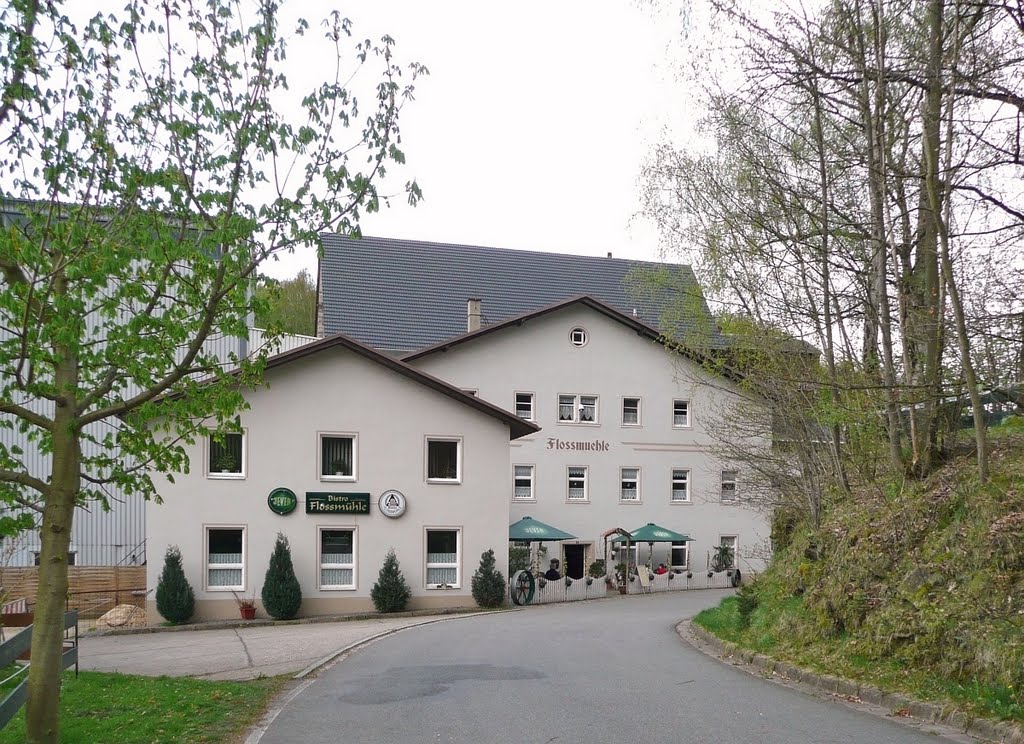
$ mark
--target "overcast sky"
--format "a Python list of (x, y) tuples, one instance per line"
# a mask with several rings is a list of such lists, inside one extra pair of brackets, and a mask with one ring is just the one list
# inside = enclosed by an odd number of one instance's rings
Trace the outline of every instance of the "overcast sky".
[[(381, 0), (347, 5), (341, 10), (353, 21), (356, 38), (392, 35), (399, 59), (420, 61), (431, 74), (417, 83), (416, 100), (402, 112), (401, 124), (408, 165), (400, 169), (402, 182), (415, 176), (424, 191), (425, 201), (411, 209), (400, 196), (390, 207), (363, 219), (363, 234), (580, 254), (657, 259), (659, 242), (653, 229), (635, 216), (640, 204), (638, 178), (643, 159), (666, 125), (680, 116), (683, 97), (666, 56), (669, 44), (681, 27), (672, 9), (654, 9), (647, 3), (593, 1), (496, 3)], [(265, 272), (283, 279), (302, 269), (316, 270), (315, 252), (307, 251), (268, 265)], [(321, 79), (314, 62), (303, 61), (301, 74), (292, 73), (292, 87), (304, 90)], [(304, 2), (299, 10), (311, 21), (321, 18), (332, 4)], [(301, 56), (301, 46), (295, 43), (289, 57)]]

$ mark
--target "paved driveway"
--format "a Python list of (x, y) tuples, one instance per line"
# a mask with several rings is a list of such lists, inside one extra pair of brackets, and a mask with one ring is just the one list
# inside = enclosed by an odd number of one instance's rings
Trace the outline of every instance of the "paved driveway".
[(673, 628), (680, 619), (720, 600), (725, 591), (675, 593), (548, 606), (512, 613), (475, 617), (417, 628), (366, 647), (328, 669), (291, 699), (267, 728), (260, 744), (323, 743), (368, 744), (485, 744), (489, 742), (564, 744), (582, 742), (626, 744), (671, 743), (855, 744), (934, 743), (938, 738), (896, 723), (767, 682), (702, 655), (680, 639)]

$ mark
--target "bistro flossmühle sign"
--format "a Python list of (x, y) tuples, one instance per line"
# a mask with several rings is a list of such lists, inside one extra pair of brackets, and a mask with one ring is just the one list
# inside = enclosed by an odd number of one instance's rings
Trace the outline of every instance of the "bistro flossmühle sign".
[(312, 492), (307, 492), (305, 501), (307, 514), (328, 514), (332, 513), (345, 514), (370, 514), (370, 493)]

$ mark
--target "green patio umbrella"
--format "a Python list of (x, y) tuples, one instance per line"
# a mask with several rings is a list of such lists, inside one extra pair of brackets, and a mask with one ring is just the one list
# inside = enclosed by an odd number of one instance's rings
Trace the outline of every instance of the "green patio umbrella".
[(509, 540), (538, 542), (549, 541), (558, 541), (575, 539), (575, 536), (527, 516), (509, 526)]
[[(649, 523), (635, 530), (630, 533), (630, 541), (636, 543), (647, 542), (650, 547), (649, 562), (653, 556), (653, 542), (686, 542), (692, 540), (688, 536), (659, 526), (654, 523)], [(626, 542), (626, 538), (620, 535), (613, 539), (612, 544)]]
[[(630, 533), (630, 542), (684, 542), (692, 540), (688, 536), (659, 526), (654, 523), (648, 523), (648, 524), (635, 530)], [(619, 535), (613, 539), (613, 543), (626, 541), (625, 536)]]

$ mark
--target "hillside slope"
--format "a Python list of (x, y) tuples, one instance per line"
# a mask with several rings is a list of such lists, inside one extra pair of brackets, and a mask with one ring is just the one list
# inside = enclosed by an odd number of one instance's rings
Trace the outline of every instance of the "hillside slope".
[(864, 490), (832, 507), (818, 531), (796, 527), (766, 573), (721, 608), (698, 618), (698, 623), (741, 645), (825, 671), (860, 679), (929, 699), (953, 699), (968, 710), (1024, 721), (1024, 559), (1024, 430), (994, 430), (991, 484), (979, 487), (970, 453), (955, 458), (926, 482), (890, 483)]

